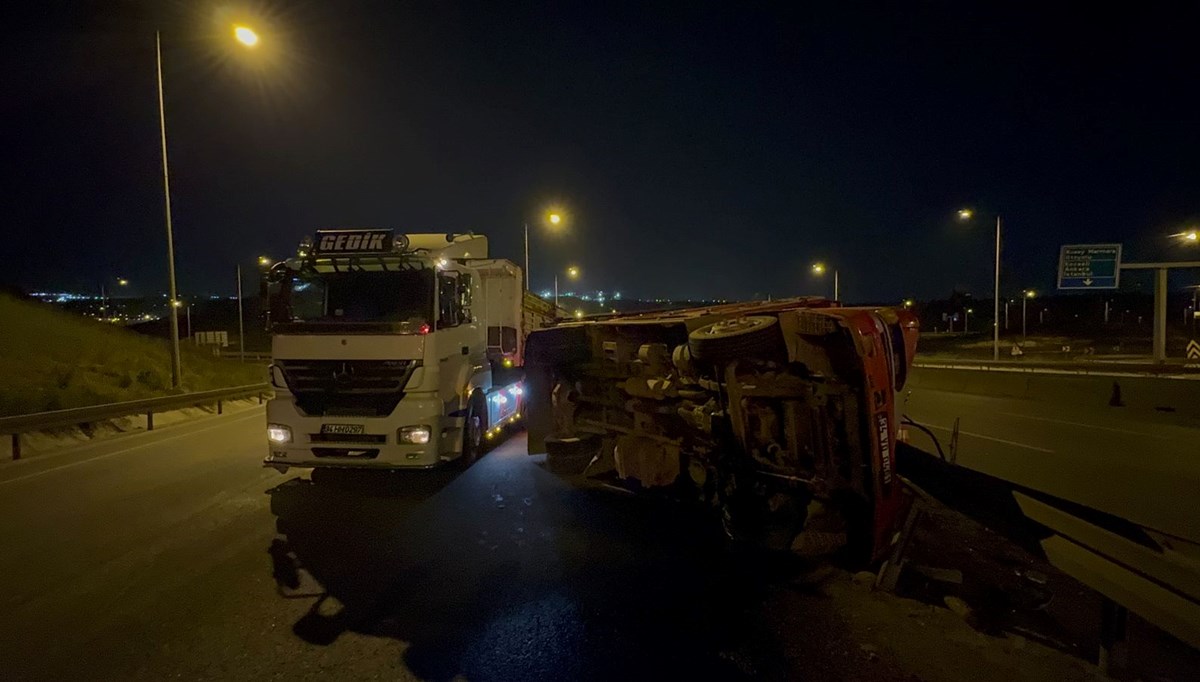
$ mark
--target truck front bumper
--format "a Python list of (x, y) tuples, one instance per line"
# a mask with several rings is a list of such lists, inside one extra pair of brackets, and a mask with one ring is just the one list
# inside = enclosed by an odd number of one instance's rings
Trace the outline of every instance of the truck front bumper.
[[(442, 417), (443, 405), (437, 398), (413, 399), (405, 397), (391, 414), (383, 417), (349, 416), (345, 417), (309, 416), (302, 414), (291, 400), (284, 398), (271, 399), (267, 405), (267, 421), (269, 425), (286, 427), (290, 432), (290, 442), (282, 443), (268, 440), (268, 453), (262, 465), (284, 471), (291, 467), (315, 468), (322, 467), (370, 469), (429, 469), (458, 457), (461, 451), (463, 417)], [(422, 444), (400, 442), (399, 432), (403, 427), (427, 426), (430, 431), (429, 442)], [(325, 425), (349, 426), (356, 430), (361, 426), (362, 434), (342, 434), (326, 433)]]

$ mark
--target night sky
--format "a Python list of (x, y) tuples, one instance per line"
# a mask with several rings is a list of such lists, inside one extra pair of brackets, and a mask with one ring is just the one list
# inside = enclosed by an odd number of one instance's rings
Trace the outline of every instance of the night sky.
[[(579, 264), (585, 287), (649, 296), (736, 298), (821, 292), (807, 266), (818, 258), (841, 270), (843, 299), (882, 301), (946, 295), (956, 285), (986, 297), (990, 293), (991, 217), (1002, 212), (1008, 235), (1004, 276), (1010, 290), (1052, 287), (1060, 243), (1123, 241), (1130, 259), (1199, 257), (1164, 238), (1200, 216), (1200, 71), (1197, 17), (1143, 3), (1048, 10), (1043, 4), (930, 2), (852, 9), (845, 3), (571, 3), (345, 1), (231, 4), (178, 2), (31, 3), (26, 16), (4, 18), (0, 138), (5, 160), (0, 281), (31, 289), (96, 289), (102, 281), (127, 276), (142, 293), (165, 291), (165, 245), (154, 63), (154, 28), (163, 29), (167, 119), (180, 290), (184, 293), (232, 292), (234, 264), (290, 253), (301, 236), (321, 227), (377, 226), (412, 232), (477, 231), (491, 237), (494, 255), (521, 260), (521, 222), (531, 221), (534, 289), (548, 288), (553, 270)], [(263, 48), (250, 54), (231, 41), (226, 19), (244, 14), (262, 31)], [(565, 206), (571, 225), (558, 236), (539, 227), (543, 206)], [(975, 206), (981, 219), (971, 228), (952, 220), (962, 205)]]

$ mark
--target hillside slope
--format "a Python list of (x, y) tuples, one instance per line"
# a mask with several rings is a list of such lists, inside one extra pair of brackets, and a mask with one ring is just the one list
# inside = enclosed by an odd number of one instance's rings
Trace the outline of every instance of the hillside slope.
[[(48, 305), (0, 295), (0, 416), (68, 408), (166, 395), (170, 393), (169, 343), (57, 310)], [(183, 347), (183, 390), (194, 391), (264, 382), (263, 366), (218, 358), (185, 343)]]

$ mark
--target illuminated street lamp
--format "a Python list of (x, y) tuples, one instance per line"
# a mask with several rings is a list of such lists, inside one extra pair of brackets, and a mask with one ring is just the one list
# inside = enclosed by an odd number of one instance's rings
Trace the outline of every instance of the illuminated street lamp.
[[(101, 302), (100, 310), (105, 312), (108, 308), (108, 302), (106, 284), (103, 280), (100, 284)], [(119, 277), (114, 280), (119, 287), (125, 287), (129, 285), (129, 281), (125, 278)]]
[[(580, 269), (576, 266), (570, 266), (564, 271), (567, 277), (572, 280), (577, 280), (580, 275)], [(559, 299), (558, 275), (556, 274), (554, 278), (554, 301), (556, 313), (557, 314)]]
[(1036, 292), (1033, 290), (1024, 290), (1022, 298), (1022, 343), (1024, 343), (1027, 332), (1026, 317), (1027, 305), (1027, 301), (1036, 297)]
[[(999, 355), (1000, 284), (1002, 218), (997, 214), (995, 226), (995, 251), (994, 274), (994, 305), (993, 328), (993, 361), (999, 361)], [(958, 219), (963, 222), (969, 222), (974, 216), (974, 211), (969, 208), (962, 208), (957, 213)]]
[[(169, 172), (163, 86), (163, 77), (160, 32), (156, 31), (156, 67), (164, 191), (165, 217), (168, 257), (169, 299), (175, 303), (170, 308), (171, 352), (171, 366), (172, 388), (176, 389), (180, 388), (182, 371), (179, 338), (179, 327), (174, 245), (169, 182)], [(255, 47), (259, 41), (258, 35), (248, 27), (239, 25), (233, 27), (233, 37), (245, 47)]]
[[(560, 210), (555, 208), (545, 210), (543, 217), (545, 225), (556, 228), (564, 225), (565, 221), (564, 213)], [(530, 289), (530, 267), (529, 244), (529, 234), (528, 221), (523, 224), (524, 232), (524, 249), (525, 281), (526, 290)]]
[(272, 260), (267, 256), (263, 255), (258, 257), (257, 261), (259, 266), (262, 268), (269, 268), (272, 264)]
[[(839, 274), (837, 269), (835, 268), (833, 272), (833, 301), (839, 301)], [(820, 262), (815, 262), (811, 268), (814, 275), (823, 276), (827, 269), (824, 263)]]
[(964, 312), (964, 323), (963, 332), (964, 334), (969, 333), (969, 317), (973, 312), (973, 308), (967, 308)]
[(259, 37), (253, 29), (243, 25), (235, 25), (233, 31), (235, 38), (244, 45), (248, 47), (255, 47), (259, 42)]

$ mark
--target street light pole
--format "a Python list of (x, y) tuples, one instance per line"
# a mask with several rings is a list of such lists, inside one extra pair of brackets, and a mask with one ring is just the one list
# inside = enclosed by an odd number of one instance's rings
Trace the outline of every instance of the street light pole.
[(995, 244), (995, 265), (994, 298), (993, 335), (993, 360), (998, 362), (1000, 357), (999, 342), (1000, 290), (1001, 235), (1002, 225), (1001, 217), (997, 214), (996, 221)]
[(554, 295), (555, 315), (557, 318), (557, 313), (559, 302), (559, 296), (558, 277), (557, 272), (554, 277)]
[(839, 295), (839, 272), (835, 267), (834, 276), (834, 301), (836, 302), (840, 300)]
[(169, 178), (163, 86), (160, 32), (156, 31), (156, 57), (158, 100), (163, 171), (166, 233), (167, 239), (170, 310), (171, 354), (171, 365), (172, 389), (181, 388), (181, 361), (176, 281)]
[(240, 263), (237, 267), (237, 288), (238, 310), (239, 332), (239, 343), (240, 361), (245, 363), (244, 330), (244, 315), (243, 304), (242, 273)]
[(1027, 319), (1026, 317), (1028, 294), (1022, 297), (1022, 343), (1024, 343), (1026, 339), (1027, 329)]
[(530, 287), (529, 252), (529, 234), (528, 225), (527, 221), (523, 223), (524, 231), (524, 254), (525, 276), (525, 287), (528, 291)]

